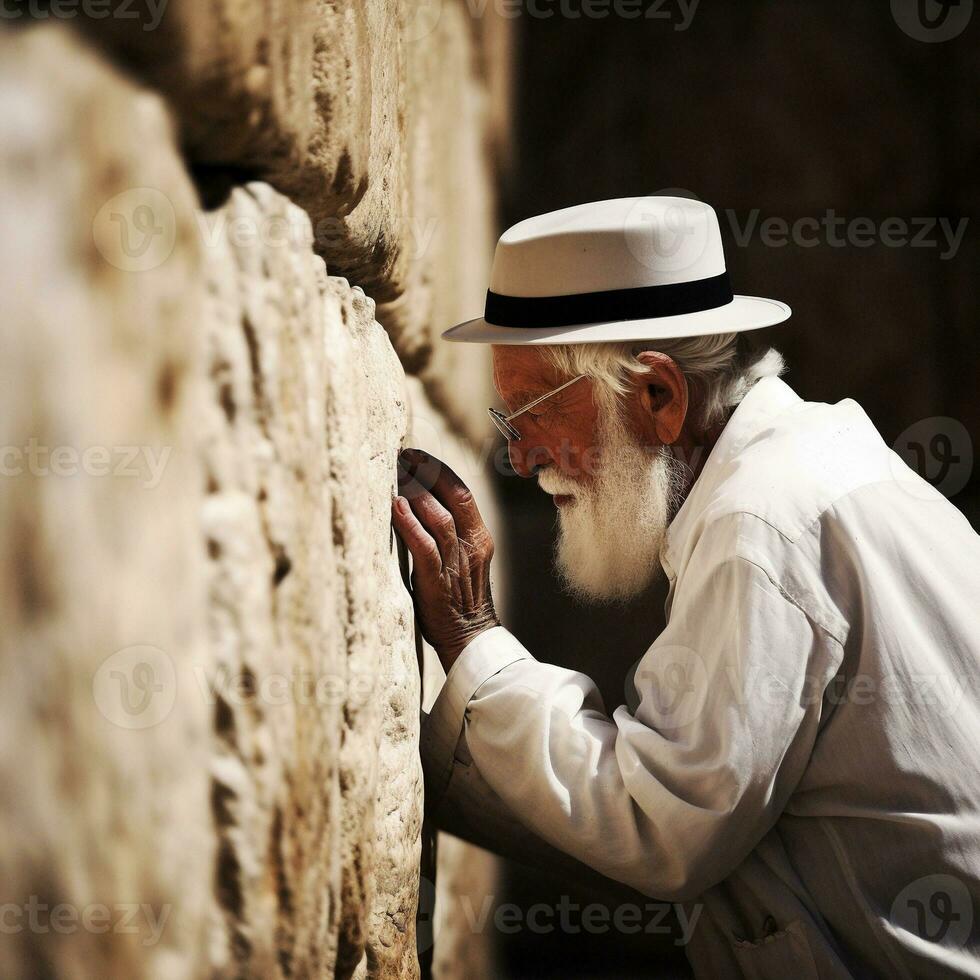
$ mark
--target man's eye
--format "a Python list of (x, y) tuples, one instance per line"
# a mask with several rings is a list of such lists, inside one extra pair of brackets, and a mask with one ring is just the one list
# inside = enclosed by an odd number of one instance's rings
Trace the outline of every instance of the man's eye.
[(549, 406), (543, 409), (538, 413), (534, 414), (534, 418), (537, 423), (543, 426), (551, 426), (556, 424), (562, 420), (564, 413), (560, 410), (560, 406)]

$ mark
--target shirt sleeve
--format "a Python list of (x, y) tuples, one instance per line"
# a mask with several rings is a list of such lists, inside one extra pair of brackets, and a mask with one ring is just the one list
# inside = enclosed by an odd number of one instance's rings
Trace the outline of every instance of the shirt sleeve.
[(527, 826), (549, 843), (612, 878), (658, 898), (685, 902), (727, 876), (771, 828), (805, 769), (819, 727), (824, 691), (840, 663), (841, 649), (758, 566), (740, 557), (692, 563), (674, 597), (668, 627), (638, 662), (634, 679), (639, 702), (633, 714), (622, 704), (608, 716), (594, 682), (582, 673), (538, 661), (503, 627), (487, 631), (466, 647), (452, 668), (430, 718), (433, 727), (424, 737), (455, 744), (462, 714), (467, 748), (482, 777)]

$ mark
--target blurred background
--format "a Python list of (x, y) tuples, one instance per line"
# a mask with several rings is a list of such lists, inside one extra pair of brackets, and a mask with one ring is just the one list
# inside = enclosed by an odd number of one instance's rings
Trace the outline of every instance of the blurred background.
[[(972, 455), (980, 432), (980, 224), (980, 133), (975, 99), (980, 82), (980, 18), (968, 18), (966, 7), (926, 1), (923, 23), (917, 4), (745, 0), (739, 3), (662, 4), (652, 19), (522, 16), (517, 19), (514, 160), (504, 187), (503, 224), (588, 200), (661, 193), (700, 198), (717, 209), (735, 292), (780, 298), (795, 311), (787, 323), (760, 333), (785, 355), (789, 369), (784, 378), (804, 399), (832, 402), (852, 397), (865, 409), (888, 443), (979, 525), (980, 486)], [(623, 678), (663, 626), (663, 595), (659, 589), (623, 610), (584, 607), (560, 593), (550, 566), (555, 511), (531, 480), (500, 479), (511, 563), (509, 626), (538, 658), (585, 672), (597, 680), (609, 711), (624, 701)], [(653, 937), (554, 934), (501, 937), (509, 976), (648, 976)], [(555, 904), (567, 887), (511, 865), (506, 879), (515, 902)], [(682, 972), (684, 959), (671, 939), (660, 939), (657, 954)]]

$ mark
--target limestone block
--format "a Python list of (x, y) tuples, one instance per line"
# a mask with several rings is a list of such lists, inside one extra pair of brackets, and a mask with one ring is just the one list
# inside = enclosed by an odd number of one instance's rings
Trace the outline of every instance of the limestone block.
[[(0, 771), (6, 791), (0, 819), (3, 900), (23, 909), (63, 904), (77, 926), (67, 931), (26, 928), (0, 945), (3, 977), (418, 976), (415, 938), (422, 806), (417, 737), (420, 702), (419, 652), (390, 524), (396, 453), (405, 438), (410, 400), (430, 413), (441, 444), (419, 439), (472, 479), (455, 432), (485, 403), (485, 351), (462, 361), (432, 359), (410, 397), (398, 356), (365, 291), (327, 273), (307, 213), (266, 185), (251, 182), (214, 211), (200, 212), (160, 102), (110, 70), (64, 30), (52, 25), (0, 36), (0, 216), (0, 289), (4, 293), (0, 530), (0, 689), (3, 699)], [(225, 132), (228, 155), (244, 167), (251, 135), (234, 148), (233, 65), (268, 61), (273, 91), (297, 64), (299, 40), (270, 47), (265, 39), (310, 9), (301, 2), (259, 5), (269, 19), (216, 2), (198, 11), (174, 0), (154, 54), (115, 23), (102, 40), (166, 89), (180, 113), (183, 134)], [(446, 266), (438, 296), (420, 271), (417, 296), (447, 307), (484, 280), (457, 259), (467, 239), (458, 217), (442, 210), (435, 248)], [(417, 144), (394, 153), (423, 188), (433, 172)], [(261, 134), (288, 149), (273, 120), (293, 113), (284, 81)], [(465, 849), (441, 860), (448, 884), (474, 861)], [(491, 226), (484, 181), (468, 195), (478, 203), (477, 238)], [(385, 171), (390, 197), (374, 201), (379, 215), (409, 192)], [(469, 126), (462, 159), (482, 166), (481, 137)], [(467, 392), (467, 409), (439, 397), (438, 381)], [(458, 41), (463, 22), (447, 8), (442, 26)], [(479, 481), (473, 484), (489, 517), (491, 494)], [(207, 122), (205, 88), (221, 109)], [(433, 116), (427, 153), (443, 137)], [(468, 885), (477, 895), (490, 879), (482, 873)], [(379, 102), (394, 113), (397, 85)], [(167, 64), (167, 46), (187, 56)], [(219, 26), (230, 36), (207, 46)]]
[[(214, 715), (219, 747), (213, 770), (219, 840), (219, 897), (229, 940), (220, 964), (230, 976), (348, 976), (359, 966), (369, 976), (411, 976), (417, 974), (414, 935), (421, 820), (421, 781), (417, 740), (419, 686), (410, 601), (401, 581), (389, 525), (396, 455), (408, 418), (401, 368), (364, 292), (330, 276), (310, 248), (310, 225), (304, 213), (263, 184), (235, 191), (223, 210), (207, 218), (216, 242), (208, 257), (209, 393), (202, 422), (208, 493), (204, 514), (212, 572), (211, 637), (215, 669), (249, 679), (245, 689), (258, 693), (231, 707), (219, 701)], [(281, 699), (268, 696), (281, 675), (305, 679)]]
[[(348, 566), (348, 603), (357, 595), (361, 602), (348, 613), (348, 664), (365, 717), (346, 709), (341, 763), (348, 761), (350, 784), (369, 763), (376, 763), (376, 781), (365, 789), (373, 793), (372, 820), (362, 825), (348, 821), (355, 832), (365, 834), (371, 861), (364, 872), (357, 853), (344, 853), (352, 873), (367, 873), (374, 889), (369, 901), (351, 911), (362, 917), (367, 946), (357, 974), (372, 977), (416, 977), (415, 930), (422, 813), (422, 779), (418, 748), (418, 726), (421, 680), (414, 635), (412, 603), (402, 581), (390, 519), (390, 507), (395, 488), (395, 461), (404, 438), (408, 409), (402, 371), (386, 334), (374, 318), (374, 304), (355, 286), (351, 299), (345, 279), (329, 278), (328, 286), (335, 296), (342, 295), (341, 320), (333, 319), (339, 351), (343, 323), (350, 337), (349, 370), (342, 373), (336, 363), (335, 458), (348, 461), (338, 472), (338, 511), (350, 512), (357, 520), (348, 520), (349, 532), (361, 534), (367, 567)], [(360, 732), (364, 750), (353, 752), (354, 737)], [(367, 712), (365, 698), (370, 696), (375, 711)], [(365, 513), (362, 518), (353, 501), (360, 500)], [(340, 788), (345, 793), (344, 768)], [(334, 348), (328, 334), (328, 353)]]
[[(345, 585), (334, 548), (326, 396), (329, 386), (325, 356), (325, 311), (312, 254), (284, 238), (279, 248), (268, 247), (259, 235), (264, 211), (256, 193), (237, 191), (225, 209), (207, 220), (214, 233), (207, 251), (208, 309), (202, 325), (207, 332), (209, 396), (201, 399), (200, 434), (207, 490), (202, 523), (210, 562), (209, 626), (216, 753), (212, 766), (212, 803), (218, 836), (217, 899), (224, 924), (215, 965), (230, 975), (275, 975), (296, 969), (318, 976), (337, 953), (341, 877), (339, 771), (341, 717), (346, 698), (345, 645), (338, 601)], [(282, 218), (285, 207), (276, 200), (265, 202)]]
[(214, 850), (208, 810), (209, 737), (206, 705), (195, 693), (194, 667), (204, 656), (203, 560), (196, 527), (200, 505), (191, 407), (201, 281), (194, 194), (173, 145), (169, 122), (157, 97), (140, 93), (77, 45), (66, 30), (0, 31), (0, 295), (4, 296), (0, 332), (4, 378), (0, 388), (0, 729), (0, 903), (6, 908), (0, 972), (4, 978), (188, 978), (208, 975), (204, 958)]
[(225, 167), (242, 172), (255, 172), (274, 166), (284, 169), (297, 165), (313, 131), (317, 108), (315, 91), (312, 85), (314, 33), (318, 18), (317, 0), (137, 0), (110, 0), (87, 13), (83, 6), (71, 22), (113, 55), (126, 69), (164, 92), (175, 108), (180, 122), (181, 142), (194, 162), (213, 167)]
[[(0, 486), (0, 660), (2, 901), (22, 911), (25, 926), (0, 943), (3, 977), (416, 976), (415, 928), (422, 800), (417, 741), (420, 679), (409, 598), (403, 586), (389, 522), (396, 456), (408, 422), (403, 372), (369, 298), (327, 272), (313, 252), (307, 215), (265, 185), (251, 184), (215, 213), (199, 213), (158, 99), (135, 90), (57, 28), (46, 27), (0, 37), (0, 195), (5, 383), (1, 388), (3, 470)], [(44, 918), (58, 905), (58, 929)]]
[(217, 171), (233, 182), (245, 174), (261, 177), (301, 205), (312, 218), (315, 248), (333, 272), (359, 284), (378, 304), (377, 317), (388, 331), (406, 371), (422, 375), (432, 399), (462, 434), (479, 439), (485, 430), (483, 414), (474, 407), (488, 402), (490, 391), (486, 349), (438, 343), (439, 331), (482, 311), (496, 229), (494, 182), (507, 157), (506, 128), (509, 71), (509, 22), (489, 3), (479, 13), (463, 0), (344, 0), (210, 0), (170, 0), (153, 30), (147, 18), (80, 19), (76, 22), (140, 77), (167, 95), (177, 110), (184, 149), (205, 186)]

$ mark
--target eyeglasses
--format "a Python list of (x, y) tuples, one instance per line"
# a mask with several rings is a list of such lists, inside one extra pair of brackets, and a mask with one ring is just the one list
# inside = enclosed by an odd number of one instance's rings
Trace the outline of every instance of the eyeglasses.
[(492, 407), (488, 409), (490, 417), (496, 427), (507, 440), (517, 441), (521, 439), (521, 435), (518, 429), (512, 424), (512, 420), (549, 398), (562, 391), (587, 375), (582, 374), (530, 402), (512, 414), (507, 416)]

